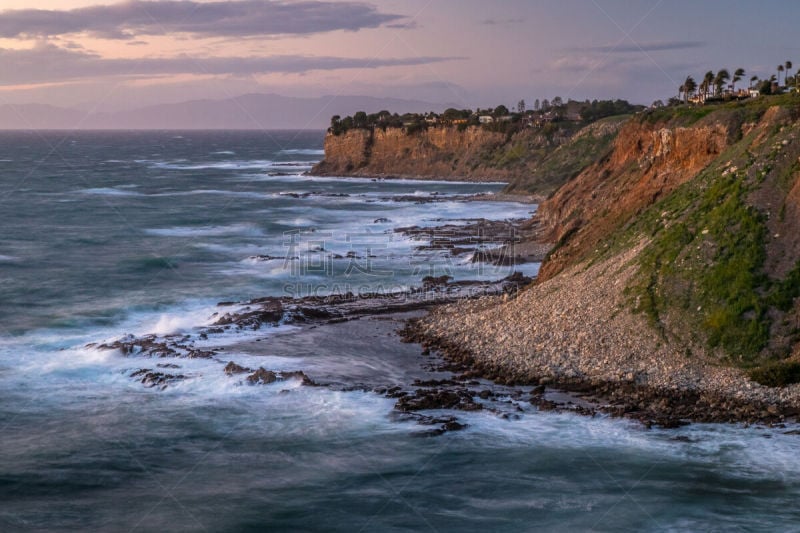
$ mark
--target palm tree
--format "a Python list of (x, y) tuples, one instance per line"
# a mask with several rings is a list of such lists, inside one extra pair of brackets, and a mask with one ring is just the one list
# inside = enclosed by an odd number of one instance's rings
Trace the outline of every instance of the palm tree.
[(759, 81), (759, 79), (757, 75), (753, 75), (750, 79), (750, 84), (749, 88), (751, 88), (752, 89), (754, 84), (758, 81)]
[(793, 67), (792, 61), (787, 60), (784, 65), (785, 67), (785, 83), (788, 83), (789, 72)]
[(735, 86), (736, 82), (741, 80), (745, 75), (745, 70), (742, 68), (737, 68), (734, 73), (732, 80), (732, 89), (735, 93)]
[(715, 89), (714, 94), (717, 96), (721, 95), (723, 91), (723, 88), (728, 80), (730, 79), (730, 73), (725, 69), (721, 69), (716, 75), (714, 79), (714, 85)]
[(715, 77), (713, 71), (708, 71), (704, 76), (703, 82), (701, 83), (700, 87), (704, 95), (704, 96), (708, 96), (708, 92), (711, 87)]
[(780, 78), (781, 72), (784, 72), (785, 68), (783, 64), (779, 64), (777, 68), (778, 75), (777, 78), (778, 85), (780, 86)]
[(688, 101), (689, 96), (694, 93), (697, 88), (697, 84), (691, 75), (687, 77), (682, 86), (684, 94), (684, 102)]

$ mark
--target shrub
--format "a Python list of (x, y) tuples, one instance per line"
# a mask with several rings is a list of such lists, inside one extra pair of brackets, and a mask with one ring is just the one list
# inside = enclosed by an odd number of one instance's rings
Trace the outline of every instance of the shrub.
[(772, 362), (753, 369), (749, 371), (749, 377), (754, 381), (762, 385), (770, 387), (781, 387), (800, 382), (800, 362), (792, 361), (787, 362)]

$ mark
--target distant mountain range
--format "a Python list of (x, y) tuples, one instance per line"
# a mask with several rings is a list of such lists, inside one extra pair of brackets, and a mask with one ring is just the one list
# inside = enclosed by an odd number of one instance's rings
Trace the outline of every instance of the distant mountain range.
[(439, 111), (455, 105), (391, 98), (379, 98), (363, 96), (325, 96), (317, 98), (288, 97), (275, 94), (248, 94), (234, 98), (219, 100), (196, 100), (173, 104), (155, 105), (132, 110), (109, 113), (89, 113), (74, 109), (57, 107), (45, 104), (7, 104), (0, 106), (0, 129), (247, 129), (322, 129), (328, 126), (332, 115), (350, 115), (361, 110), (374, 113), (384, 109), (399, 113), (414, 112)]

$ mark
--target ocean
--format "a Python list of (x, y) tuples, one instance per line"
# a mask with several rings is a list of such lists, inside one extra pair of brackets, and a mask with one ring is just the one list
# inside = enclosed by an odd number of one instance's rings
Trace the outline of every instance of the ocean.
[[(292, 324), (261, 331), (227, 331), (214, 341), (230, 348), (212, 359), (166, 358), (156, 361), (86, 346), (137, 334), (188, 334), (213, 322), (218, 303), (270, 296), (296, 296), (398, 291), (419, 285), (422, 277), (448, 275), (457, 280), (500, 279), (517, 270), (534, 275), (539, 265), (493, 266), (426, 249), (397, 229), (530, 217), (535, 205), (464, 200), (464, 196), (502, 190), (502, 184), (311, 177), (304, 174), (322, 157), (323, 131), (273, 131), (265, 132), (2, 132), (0, 141), (0, 531), (529, 531), (579, 531), (793, 530), (800, 521), (796, 502), (800, 493), (800, 438), (788, 429), (697, 424), (674, 430), (648, 429), (628, 420), (543, 412), (509, 397), (518, 414), (508, 418), (486, 411), (457, 414), (467, 429), (430, 437), (415, 422), (393, 416), (394, 400), (348, 383), (407, 383), (426, 376), (418, 346), (399, 343), (393, 332), (397, 323), (372, 321), (302, 333)], [(302, 370), (317, 381), (336, 380), (338, 387), (305, 387), (290, 381), (254, 387), (221, 371), (226, 362), (278, 370)], [(130, 374), (157, 365), (171, 365), (187, 378), (165, 388), (145, 386)]]

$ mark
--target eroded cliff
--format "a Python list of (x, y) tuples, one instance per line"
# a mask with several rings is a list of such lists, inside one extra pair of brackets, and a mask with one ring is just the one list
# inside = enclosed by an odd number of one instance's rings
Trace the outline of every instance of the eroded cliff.
[(610, 152), (570, 181), (542, 205), (537, 217), (542, 237), (556, 244), (535, 284), (515, 299), (499, 298), (455, 305), (422, 322), (421, 331), (432, 344), (450, 349), (489, 372), (516, 381), (573, 384), (581, 389), (609, 385), (611, 391), (634, 390), (632, 409), (673, 412), (681, 419), (687, 413), (675, 405), (704, 405), (689, 417), (747, 421), (775, 415), (796, 416), (800, 411), (800, 133), (800, 101), (795, 94), (702, 108), (678, 107), (638, 115), (623, 127)]
[(467, 166), (469, 161), (479, 157), (478, 153), (491, 150), (503, 143), (505, 138), (502, 134), (488, 132), (479, 128), (472, 128), (462, 131), (452, 128), (434, 128), (408, 135), (402, 128), (389, 128), (385, 130), (352, 129), (339, 135), (328, 133), (325, 139), (325, 158), (312, 170), (312, 174), (368, 177), (377, 176), (428, 178), (445, 178), (458, 176), (467, 179), (476, 177)]
[[(624, 303), (605, 308), (608, 313), (631, 313), (646, 317), (650, 329), (675, 353), (751, 368), (767, 364), (767, 370), (753, 370), (763, 382), (800, 381), (800, 205), (800, 110), (796, 96), (703, 108), (681, 108), (637, 116), (622, 128), (610, 153), (563, 186), (541, 206), (536, 216), (541, 239), (555, 244), (536, 281), (541, 285), (581, 272), (588, 291), (599, 291), (602, 285), (621, 281), (606, 275), (597, 266), (636, 249), (628, 264), (635, 269), (623, 286)], [(635, 343), (636, 333), (629, 331), (625, 335)], [(770, 366), (781, 360), (778, 371)]]
[(632, 218), (644, 208), (666, 196), (688, 180), (692, 178), (725, 150), (733, 139), (740, 134), (739, 125), (711, 120), (689, 126), (676, 126), (668, 122), (654, 123), (638, 118), (626, 123), (617, 136), (610, 154), (594, 163), (562, 187), (539, 208), (538, 218), (545, 230), (543, 239), (560, 245), (551, 254), (539, 275), (543, 281), (581, 257), (601, 239)]
[(400, 128), (353, 129), (338, 135), (330, 133), (325, 138), (325, 158), (311, 172), (316, 175), (376, 177), (407, 177), (419, 179), (447, 179), (473, 181), (508, 181), (507, 192), (533, 194), (546, 197), (609, 149), (623, 119), (613, 116), (584, 127), (574, 123), (539, 129), (531, 128), (509, 135), (477, 127), (463, 129), (438, 127), (412, 133)]

